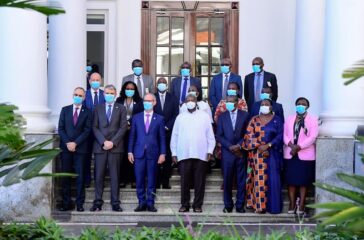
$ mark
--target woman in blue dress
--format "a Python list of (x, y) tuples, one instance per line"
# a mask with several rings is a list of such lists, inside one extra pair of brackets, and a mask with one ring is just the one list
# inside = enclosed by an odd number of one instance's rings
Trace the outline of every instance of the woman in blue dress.
[(266, 99), (261, 102), (260, 114), (252, 118), (248, 126), (244, 139), (243, 148), (248, 151), (248, 173), (246, 189), (247, 191), (247, 208), (254, 209), (256, 213), (260, 213), (260, 214), (268, 212), (274, 214), (280, 213), (282, 209), (281, 182), (280, 174), (282, 166), (283, 126), (281, 119), (272, 113), (272, 102), (270, 99)]

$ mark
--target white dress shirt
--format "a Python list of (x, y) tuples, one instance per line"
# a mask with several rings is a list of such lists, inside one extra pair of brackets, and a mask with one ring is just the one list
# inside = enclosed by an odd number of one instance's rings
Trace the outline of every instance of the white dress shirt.
[(172, 156), (177, 156), (178, 161), (194, 158), (195, 159), (199, 159), (203, 161), (207, 161), (207, 155), (208, 153), (212, 154), (216, 143), (210, 119), (206, 112), (199, 110), (197, 110), (192, 113), (188, 112), (184, 112), (178, 115), (173, 128), (170, 146), (172, 154)]
[[(142, 98), (144, 95), (145, 90), (144, 86), (143, 77), (142, 79), (142, 74), (138, 76), (134, 74), (134, 82), (138, 87), (141, 91), (140, 93), (139, 93)], [(141, 85), (140, 87), (138, 84), (138, 80), (137, 78), (139, 77)]]
[[(203, 111), (207, 113), (210, 119), (210, 122), (213, 123), (213, 121), (211, 109), (210, 105), (204, 101), (199, 101), (198, 103), (197, 101), (198, 110)], [(183, 103), (180, 108), (179, 112), (180, 114), (184, 112), (188, 112), (188, 111), (186, 103)]]
[(83, 105), (77, 105), (73, 104), (73, 116), (75, 113), (77, 107), (78, 109), (78, 114), (77, 112), (78, 116), (79, 116), (82, 106)]
[(227, 74), (228, 83), (226, 84), (229, 84), (230, 74), (232, 72), (230, 72), (226, 74), (222, 73), (222, 94), (224, 94), (225, 84), (224, 86), (226, 77)]

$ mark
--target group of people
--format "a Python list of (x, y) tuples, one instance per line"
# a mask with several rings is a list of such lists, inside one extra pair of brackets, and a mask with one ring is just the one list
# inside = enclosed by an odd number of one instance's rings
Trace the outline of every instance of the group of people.
[[(119, 196), (120, 188), (130, 183), (135, 188), (138, 201), (135, 212), (145, 211), (156, 212), (155, 197), (157, 188), (171, 189), (169, 182), (173, 165), (178, 166), (181, 188), (181, 206), (178, 212), (188, 212), (190, 208), (190, 190), (192, 185), (195, 193), (192, 208), (194, 212), (202, 212), (209, 161), (213, 158), (220, 160), (223, 179), (223, 189), (224, 213), (235, 211), (242, 214), (247, 209), (252, 209), (257, 213), (281, 213), (283, 204), (281, 190), (284, 181), (287, 185), (290, 204), (288, 213), (304, 214), (307, 189), (315, 179), (315, 141), (318, 135), (318, 119), (308, 113), (310, 101), (302, 96), (295, 101), (295, 114), (285, 119), (282, 105), (276, 101), (278, 97), (278, 89), (276, 75), (263, 70), (264, 65), (263, 58), (255, 57), (252, 62), (253, 71), (244, 78), (244, 88), (241, 76), (231, 72), (232, 61), (226, 58), (221, 60), (221, 72), (212, 78), (209, 89), (209, 103), (202, 100), (201, 81), (191, 75), (191, 64), (185, 61), (180, 67), (181, 76), (173, 79), (170, 84), (163, 76), (154, 83), (151, 77), (143, 73), (143, 62), (137, 59), (132, 62), (133, 73), (123, 78), (121, 90), (119, 94), (113, 85), (108, 85), (101, 90), (101, 76), (98, 72), (91, 73), (88, 79), (90, 87), (87, 91), (78, 86), (73, 93), (73, 104), (64, 107), (61, 112), (58, 129), (60, 140), (62, 172), (76, 172), (76, 207), (77, 211), (84, 211), (85, 187), (89, 187), (92, 177), (95, 183), (95, 199), (90, 211), (102, 211), (105, 174), (108, 168), (110, 178), (111, 196), (112, 211), (122, 211)], [(70, 179), (65, 177), (62, 184), (63, 194), (63, 203), (60, 210), (65, 211), (72, 209)], [(91, 176), (91, 165), (92, 153), (94, 157), (94, 176)], [(233, 185), (237, 190), (235, 204), (233, 200)], [(299, 207), (295, 204), (299, 191)]]

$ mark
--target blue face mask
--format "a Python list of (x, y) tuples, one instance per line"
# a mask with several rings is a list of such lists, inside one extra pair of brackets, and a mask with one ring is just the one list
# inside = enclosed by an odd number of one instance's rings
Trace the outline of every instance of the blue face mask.
[(253, 68), (253, 72), (257, 73), (261, 72), (261, 68), (260, 65), (253, 65), (252, 70)]
[(147, 111), (152, 109), (153, 107), (153, 106), (152, 102), (145, 102), (147, 101), (143, 102), (144, 110), (148, 110)]
[(90, 84), (93, 89), (98, 89), (100, 86), (100, 82), (98, 81), (92, 81)]
[(73, 101), (75, 105), (79, 105), (82, 104), (83, 98), (78, 96), (73, 96)]
[(296, 112), (301, 115), (305, 113), (306, 111), (306, 106), (302, 105), (297, 105), (296, 108)]
[(183, 68), (182, 70), (181, 68), (181, 74), (183, 77), (187, 77), (190, 76), (190, 69)]
[(230, 69), (230, 67), (228, 66), (221, 66), (220, 68), (222, 73), (225, 74), (229, 73)]
[(226, 102), (226, 109), (231, 112), (232, 111), (235, 109), (235, 105), (234, 107), (235, 104), (231, 102)]
[(135, 90), (130, 90), (126, 89), (125, 91), (125, 95), (128, 97), (133, 97), (135, 93)]
[(104, 97), (106, 102), (109, 103), (113, 103), (115, 96), (112, 94), (105, 94)]
[(227, 95), (230, 96), (236, 96), (237, 94), (237, 90), (233, 89), (228, 89), (227, 91)]
[(262, 93), (261, 92), (260, 97), (261, 100), (270, 99), (270, 94), (266, 93)]
[(141, 67), (134, 67), (133, 70), (134, 74), (138, 76), (142, 74), (143, 70), (143, 68)]
[(161, 92), (163, 92), (167, 90), (167, 84), (163, 83), (159, 83), (157, 86), (158, 90)]
[(87, 72), (91, 72), (92, 71), (92, 67), (90, 66), (86, 66), (86, 70)]

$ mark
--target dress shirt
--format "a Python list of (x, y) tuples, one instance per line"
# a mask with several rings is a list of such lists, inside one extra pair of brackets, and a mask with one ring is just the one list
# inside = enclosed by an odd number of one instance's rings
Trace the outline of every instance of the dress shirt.
[[(145, 91), (144, 84), (142, 76), (142, 74), (138, 76), (134, 74), (134, 82), (138, 87), (141, 91), (139, 94), (141, 95), (139, 96), (144, 96)], [(139, 77), (141, 85), (140, 87), (138, 84), (138, 80), (137, 78)]]
[(100, 93), (99, 88), (96, 90), (95, 90), (92, 88), (90, 88), (90, 90), (92, 98), (92, 102), (94, 105), (95, 92), (97, 92), (97, 95), (99, 99), (98, 100), (100, 99), (100, 94), (99, 96)]

